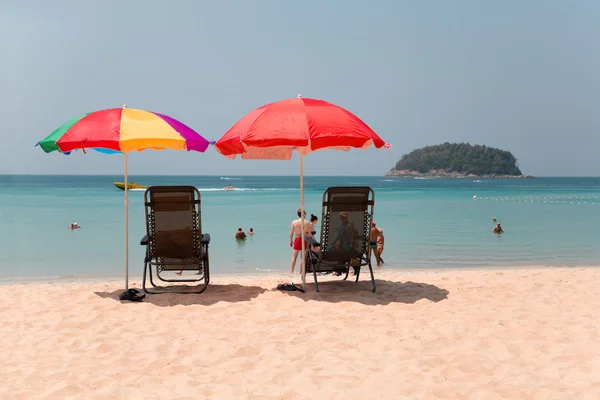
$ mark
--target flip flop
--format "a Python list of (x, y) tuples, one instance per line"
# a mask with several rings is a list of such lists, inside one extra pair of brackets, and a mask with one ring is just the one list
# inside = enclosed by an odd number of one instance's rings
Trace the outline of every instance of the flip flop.
[(140, 302), (144, 299), (146, 295), (145, 294), (141, 294), (140, 291), (134, 288), (132, 288), (120, 294), (119, 299), (124, 301), (124, 300)]
[(299, 287), (292, 283), (281, 283), (283, 284), (279, 284), (277, 287), (278, 290), (287, 291), (299, 291), (304, 292), (304, 290), (300, 287)]

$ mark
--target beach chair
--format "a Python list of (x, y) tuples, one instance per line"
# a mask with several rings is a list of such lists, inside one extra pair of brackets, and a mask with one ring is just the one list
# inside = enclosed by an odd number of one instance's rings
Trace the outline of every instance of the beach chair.
[[(201, 203), (199, 190), (191, 186), (152, 186), (147, 189), (144, 196), (146, 221), (146, 234), (139, 244), (146, 246), (146, 253), (144, 261), (143, 290), (147, 293), (202, 293), (209, 284), (209, 256), (208, 249), (210, 241), (210, 235), (202, 232), (201, 219)], [(153, 275), (163, 282), (195, 283), (202, 282), (195, 285), (156, 285)], [(184, 271), (195, 271), (194, 275), (184, 275)], [(146, 282), (148, 276), (151, 286), (147, 289)], [(181, 276), (177, 275), (178, 270), (183, 272)]]
[(309, 245), (306, 258), (306, 273), (312, 273), (314, 278), (316, 291), (319, 292), (318, 274), (325, 273), (345, 274), (343, 280), (347, 279), (351, 268), (355, 270), (356, 278), (355, 282), (358, 282), (361, 267), (368, 266), (372, 283), (372, 292), (375, 292), (376, 288), (370, 257), (369, 248), (372, 244), (369, 239), (374, 206), (374, 191), (369, 187), (329, 187), (323, 195), (320, 243), (310, 237), (305, 238)]

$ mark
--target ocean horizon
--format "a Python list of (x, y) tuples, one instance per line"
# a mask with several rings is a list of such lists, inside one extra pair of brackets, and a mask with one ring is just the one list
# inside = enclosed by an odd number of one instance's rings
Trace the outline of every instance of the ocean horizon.
[[(264, 176), (273, 177), (282, 177), (295, 178), (299, 180), (299, 175), (272, 175), (250, 174), (246, 175), (242, 174), (231, 175), (225, 174), (205, 174), (201, 175), (193, 174), (185, 174), (155, 174), (147, 175), (131, 174), (128, 176), (159, 177), (192, 177), (196, 176), (215, 177), (260, 177)], [(10, 177), (35, 176), (70, 176), (79, 177), (83, 176), (120, 178), (123, 182), (123, 174), (118, 175), (112, 174), (95, 174), (89, 173), (81, 174), (41, 173), (28, 173), (12, 174), (0, 173), (0, 176)], [(379, 175), (360, 175), (352, 174), (348, 175), (340, 174), (335, 175), (323, 174), (304, 174), (304, 177), (357, 177), (378, 178), (401, 179), (423, 179), (421, 178), (407, 177), (385, 176), (385, 174)], [(529, 178), (508, 178), (511, 179), (523, 179), (570, 178), (600, 178), (600, 176), (590, 175), (525, 175)], [(474, 179), (469, 177), (443, 178), (432, 177), (426, 179)], [(485, 178), (492, 180), (498, 180), (503, 178)]]
[[(305, 209), (321, 218), (321, 200), (324, 190), (331, 186), (371, 186), (375, 192), (374, 219), (383, 230), (386, 240), (383, 269), (448, 268), (479, 268), (505, 266), (600, 266), (598, 226), (600, 222), (600, 177), (537, 177), (533, 179), (452, 179), (446, 178), (418, 179), (377, 176), (305, 176)], [(0, 175), (0, 221), (2, 228), (0, 238), (6, 250), (0, 262), (0, 279), (8, 280), (63, 276), (122, 275), (124, 268), (124, 214), (123, 191), (113, 186), (112, 181), (123, 181), (123, 175), (28, 175)], [(131, 175), (128, 181), (146, 185), (193, 185), (201, 191), (203, 231), (211, 234), (210, 267), (212, 274), (235, 274), (284, 272), (290, 269), (291, 251), (288, 241), (290, 225), (300, 205), (299, 176), (213, 175)], [(142, 189), (130, 192), (129, 229), (129, 269), (132, 277), (142, 273), (144, 249), (138, 242), (145, 233)], [(252, 227), (256, 234), (240, 244), (232, 237), (239, 226), (246, 231)], [(494, 216), (502, 223), (505, 233), (499, 236), (492, 234)], [(66, 228), (72, 222), (78, 222), (83, 228), (75, 231)], [(235, 190), (223, 190), (232, 184)]]

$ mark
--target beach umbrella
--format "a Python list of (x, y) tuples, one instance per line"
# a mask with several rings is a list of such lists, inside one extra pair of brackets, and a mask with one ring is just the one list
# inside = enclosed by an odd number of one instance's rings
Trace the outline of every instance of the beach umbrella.
[(125, 289), (128, 290), (128, 181), (127, 154), (133, 151), (141, 151), (149, 149), (160, 150), (166, 149), (205, 152), (210, 142), (184, 124), (168, 116), (153, 112), (128, 108), (124, 106), (121, 108), (105, 109), (81, 115), (70, 120), (55, 130), (45, 138), (36, 144), (46, 153), (56, 151), (67, 154), (74, 150), (81, 150), (85, 153), (89, 149), (111, 154), (122, 153), (124, 157), (124, 178), (125, 188), (124, 192), (125, 214)]
[[(298, 151), (300, 162), (300, 208), (304, 210), (303, 156), (313, 151), (325, 149), (349, 150), (353, 148), (365, 149), (371, 146), (378, 148), (391, 147), (382, 139), (364, 122), (346, 109), (322, 100), (299, 97), (271, 103), (258, 108), (244, 116), (215, 143), (215, 147), (220, 153), (229, 158), (235, 158), (238, 154), (243, 159), (258, 159), (287, 160), (291, 159), (293, 151)], [(303, 264), (305, 259), (305, 241), (302, 239), (301, 261), (303, 290), (306, 284), (306, 269)], [(304, 232), (304, 224), (302, 219), (302, 232)]]

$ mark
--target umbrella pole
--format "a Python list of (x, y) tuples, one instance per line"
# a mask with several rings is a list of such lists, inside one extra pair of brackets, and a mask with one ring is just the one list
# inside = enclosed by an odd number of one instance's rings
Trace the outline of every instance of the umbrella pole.
[(129, 206), (128, 197), (128, 164), (127, 153), (124, 153), (124, 189), (125, 187), (124, 193), (125, 231), (125, 290), (127, 291), (129, 287), (128, 276), (128, 264), (129, 259), (128, 248), (128, 204)]
[(305, 219), (303, 214), (304, 210), (304, 195), (303, 172), (303, 156), (300, 152), (300, 182), (301, 216), (301, 256), (300, 265), (302, 273), (302, 288), (305, 292), (306, 288), (306, 276), (305, 253), (306, 253), (304, 235), (305, 230), (304, 227), (304, 223)]

